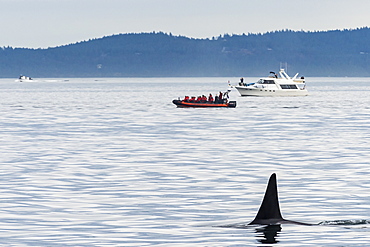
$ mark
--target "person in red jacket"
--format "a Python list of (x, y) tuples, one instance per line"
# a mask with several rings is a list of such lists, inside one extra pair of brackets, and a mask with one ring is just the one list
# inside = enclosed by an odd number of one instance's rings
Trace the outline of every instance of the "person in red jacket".
[(210, 92), (208, 99), (209, 102), (212, 103), (213, 103), (213, 97), (211, 93)]
[(222, 100), (223, 98), (223, 93), (221, 92), (219, 92), (219, 100)]
[(207, 97), (204, 95), (202, 95), (202, 102), (206, 102), (207, 101)]

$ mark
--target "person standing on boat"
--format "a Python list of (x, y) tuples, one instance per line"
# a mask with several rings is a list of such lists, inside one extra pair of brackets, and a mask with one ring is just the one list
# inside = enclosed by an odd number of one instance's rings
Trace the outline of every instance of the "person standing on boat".
[(228, 91), (226, 91), (223, 95), (223, 103), (227, 103), (228, 101), (229, 96), (228, 95)]
[(244, 83), (244, 78), (242, 78), (244, 77), (240, 78), (240, 82), (239, 85), (242, 86), (244, 85), (243, 81)]
[(219, 95), (219, 100), (222, 100), (223, 98), (223, 94), (220, 90)]

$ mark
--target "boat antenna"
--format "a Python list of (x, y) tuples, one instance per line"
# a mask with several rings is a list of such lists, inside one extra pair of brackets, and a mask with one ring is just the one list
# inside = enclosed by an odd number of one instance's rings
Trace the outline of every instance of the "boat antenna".
[(282, 63), (284, 62), (280, 62), (280, 70), (284, 69), (284, 71), (288, 73), (288, 66), (287, 62)]

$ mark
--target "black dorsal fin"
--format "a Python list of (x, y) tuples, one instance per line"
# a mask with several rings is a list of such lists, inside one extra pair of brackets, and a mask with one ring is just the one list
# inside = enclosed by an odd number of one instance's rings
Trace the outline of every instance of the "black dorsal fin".
[(274, 172), (270, 177), (262, 203), (258, 212), (255, 218), (250, 224), (274, 224), (284, 220), (281, 215), (278, 197), (277, 184), (276, 175)]

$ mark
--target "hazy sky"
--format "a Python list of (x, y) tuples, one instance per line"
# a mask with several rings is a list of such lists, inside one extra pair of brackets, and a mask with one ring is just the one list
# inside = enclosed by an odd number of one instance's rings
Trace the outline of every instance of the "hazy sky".
[(353, 28), (370, 26), (370, 0), (0, 0), (0, 46), (27, 47), (35, 48), (57, 46), (120, 33), (133, 33), (159, 31), (196, 38), (203, 38), (216, 36), (227, 33), (231, 34), (254, 33), (286, 29), (311, 31)]

